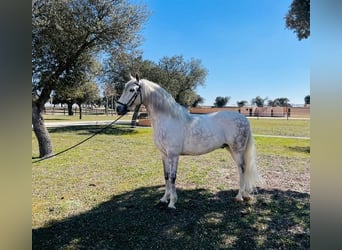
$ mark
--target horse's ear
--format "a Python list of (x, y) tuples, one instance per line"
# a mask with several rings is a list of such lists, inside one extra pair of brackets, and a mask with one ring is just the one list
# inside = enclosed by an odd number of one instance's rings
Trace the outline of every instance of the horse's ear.
[(133, 76), (132, 77), (131, 73), (129, 73), (129, 76), (131, 80), (135, 80)]
[(138, 73), (136, 73), (136, 80), (139, 84), (139, 82), (140, 81)]

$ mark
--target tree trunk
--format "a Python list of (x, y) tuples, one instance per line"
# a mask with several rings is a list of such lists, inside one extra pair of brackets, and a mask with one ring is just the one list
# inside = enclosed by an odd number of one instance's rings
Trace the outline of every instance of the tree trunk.
[(108, 97), (106, 96), (105, 110), (105, 114), (108, 115)]
[(67, 103), (68, 109), (68, 116), (73, 116), (74, 113), (72, 109), (73, 103), (69, 102)]
[(136, 126), (136, 120), (137, 120), (140, 108), (141, 105), (140, 105), (136, 106), (136, 107), (133, 114), (131, 122), (131, 126), (134, 127)]
[(78, 104), (79, 108), (79, 119), (82, 119), (82, 109), (81, 104)]
[(38, 141), (39, 147), (39, 156), (40, 158), (49, 156), (53, 154), (52, 145), (52, 143), (47, 129), (44, 122), (44, 119), (42, 115), (44, 104), (42, 104), (38, 102), (32, 101), (32, 123), (34, 132)]
[(112, 113), (111, 113), (113, 117), (114, 109), (115, 109), (114, 104), (114, 96), (112, 96), (111, 100), (112, 98), (111, 102), (112, 100), (111, 104), (112, 102)]

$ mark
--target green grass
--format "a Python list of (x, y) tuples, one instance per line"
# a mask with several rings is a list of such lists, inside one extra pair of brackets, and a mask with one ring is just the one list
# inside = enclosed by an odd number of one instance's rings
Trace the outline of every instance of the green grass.
[(290, 138), (283, 138), (261, 137), (257, 137), (255, 142), (258, 149), (258, 154), (276, 156), (290, 157), (301, 158), (307, 158), (310, 152), (310, 140), (301, 140)]
[[(186, 156), (180, 158), (177, 182), (179, 200), (176, 204), (177, 210), (173, 212), (155, 205), (162, 196), (164, 180), (160, 154), (152, 141), (152, 129), (148, 128), (135, 129), (118, 125), (102, 133), (84, 144), (62, 155), (32, 165), (32, 203), (33, 249), (78, 249), (82, 248), (97, 249), (170, 249), (257, 249), (308, 249), (310, 236), (309, 207), (309, 181), (307, 177), (309, 173), (309, 140), (262, 137), (255, 137), (259, 169), (266, 182), (259, 190), (252, 202), (239, 204), (232, 201), (237, 192), (238, 183), (237, 168), (225, 149), (220, 149), (202, 156)], [(73, 145), (97, 130), (100, 125), (49, 129), (55, 152), (62, 150)], [(38, 156), (38, 145), (32, 134), (32, 157)], [(256, 125), (252, 122), (253, 130)]]
[[(251, 118), (250, 121), (254, 134), (271, 135), (291, 136), (310, 137), (310, 120), (303, 119), (303, 120), (298, 119), (294, 119), (286, 120), (281, 118), (279, 119), (267, 119), (263, 118), (261, 119), (257, 119)], [(80, 121), (97, 121), (110, 120), (114, 120), (118, 117), (115, 115), (84, 115), (82, 119), (79, 119), (78, 115), (71, 116), (63, 115), (53, 115), (44, 115), (44, 118), (47, 123), (52, 122), (57, 122)], [(132, 115), (125, 115), (122, 119), (130, 120)]]
[(292, 119), (288, 120), (282, 119), (249, 119), (252, 129), (254, 134), (271, 135), (289, 136), (306, 137), (310, 137), (310, 120), (304, 120), (306, 119), (300, 120), (301, 119), (296, 120)]

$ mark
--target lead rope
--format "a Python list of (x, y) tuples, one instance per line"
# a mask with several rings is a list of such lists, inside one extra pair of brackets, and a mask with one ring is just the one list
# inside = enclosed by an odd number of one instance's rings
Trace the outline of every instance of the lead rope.
[(93, 134), (85, 139), (74, 145), (55, 154), (50, 155), (39, 159), (40, 160), (33, 161), (32, 164), (34, 164), (38, 162), (40, 162), (47, 159), (57, 156), (66, 152), (80, 145), (89, 140), (93, 137), (100, 133), (101, 132), (105, 130), (111, 126), (125, 115), (120, 115), (119, 117), (103, 128)]

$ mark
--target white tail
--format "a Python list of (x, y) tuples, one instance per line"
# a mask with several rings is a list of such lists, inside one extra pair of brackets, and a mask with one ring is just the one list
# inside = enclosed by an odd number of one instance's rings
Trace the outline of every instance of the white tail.
[(261, 183), (263, 182), (261, 177), (258, 172), (257, 168), (256, 159), (256, 153), (254, 141), (251, 131), (250, 133), (244, 155), (245, 166), (244, 177), (245, 192), (250, 193), (254, 191), (255, 191), (257, 183)]

